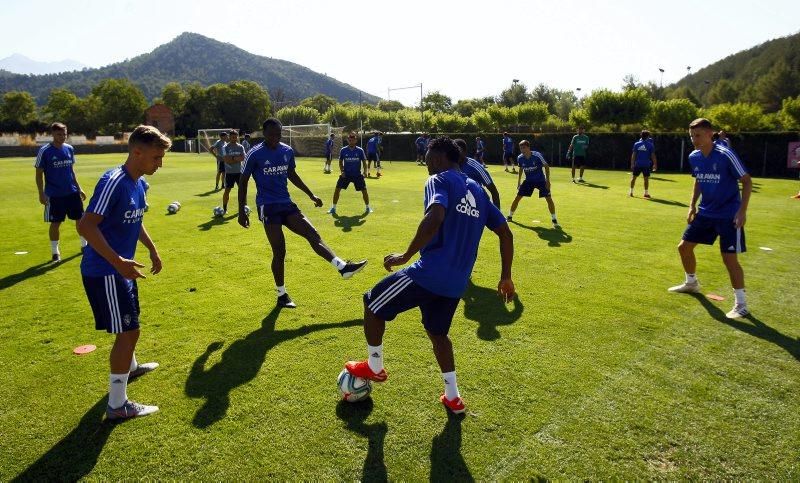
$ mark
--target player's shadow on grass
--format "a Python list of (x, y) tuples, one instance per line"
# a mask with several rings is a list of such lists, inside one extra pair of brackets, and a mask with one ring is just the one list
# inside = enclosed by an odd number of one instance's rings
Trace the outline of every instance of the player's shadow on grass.
[(260, 371), (268, 351), (281, 343), (319, 331), (359, 326), (364, 322), (360, 319), (328, 324), (312, 324), (292, 329), (274, 330), (281, 309), (276, 307), (262, 320), (261, 327), (241, 339), (235, 341), (225, 349), (219, 362), (208, 368), (206, 364), (211, 354), (223, 347), (223, 342), (215, 342), (209, 345), (203, 354), (194, 362), (185, 385), (185, 395), (194, 398), (204, 398), (205, 402), (194, 415), (193, 424), (199, 428), (206, 428), (224, 418), (230, 404), (230, 393), (236, 388), (245, 384), (255, 378)]
[(787, 336), (767, 325), (751, 314), (743, 318), (737, 319), (728, 319), (723, 311), (701, 294), (690, 294), (696, 298), (707, 311), (711, 317), (724, 324), (750, 335), (772, 343), (783, 349), (800, 362), (800, 340)]
[(512, 223), (518, 226), (535, 232), (539, 237), (541, 239), (548, 242), (548, 246), (553, 247), (560, 247), (562, 244), (571, 243), (573, 239), (571, 235), (570, 235), (561, 228), (549, 228), (542, 226), (530, 226), (512, 220)]
[(219, 192), (220, 190), (215, 189), (203, 193), (199, 193), (193, 196), (202, 197), (207, 197)]
[(359, 215), (353, 216), (342, 216), (337, 213), (331, 214), (334, 219), (334, 226), (341, 228), (343, 232), (349, 232), (353, 230), (351, 228), (361, 226), (366, 223), (366, 219), (365, 219), (368, 215), (368, 213), (363, 213)]
[(341, 400), (336, 407), (336, 416), (345, 423), (347, 429), (366, 438), (368, 443), (367, 454), (363, 465), (361, 481), (388, 481), (386, 466), (384, 460), (384, 443), (388, 428), (385, 422), (366, 424), (366, 420), (373, 408), (373, 402), (371, 398), (351, 404)]
[(588, 182), (577, 182), (579, 183), (574, 183), (580, 186), (606, 190), (610, 188), (609, 186), (604, 185), (600, 185)]
[(433, 482), (440, 481), (448, 481), (471, 482), (475, 481), (461, 453), (462, 435), (461, 425), (465, 414), (455, 415), (446, 410), (447, 414), (447, 421), (441, 433), (433, 438), (430, 456), (430, 476), (429, 481)]
[(214, 227), (226, 224), (231, 220), (238, 218), (238, 213), (227, 216), (221, 217), (213, 217), (208, 221), (204, 223), (197, 225), (200, 231), (207, 231)]
[(116, 424), (112, 422), (104, 421), (104, 417), (108, 399), (105, 395), (92, 407), (86, 413), (75, 428), (36, 461), (11, 481), (17, 482), (28, 481), (76, 481), (83, 478), (92, 471), (96, 464), (100, 454)]
[(9, 275), (0, 279), (0, 291), (13, 286), (30, 278), (46, 274), (48, 272), (55, 269), (69, 261), (81, 256), (80, 252), (65, 258), (64, 257), (60, 263), (53, 263), (49, 261), (30, 267), (19, 273)]
[(656, 198), (650, 198), (649, 201), (655, 203), (673, 206), (685, 207), (689, 207), (690, 206), (682, 202), (671, 200), (662, 199)]
[(650, 180), (665, 182), (676, 182), (676, 180), (665, 178), (650, 176)]
[(477, 334), (480, 339), (490, 341), (498, 339), (501, 335), (497, 328), (501, 326), (511, 325), (521, 317), (524, 307), (518, 296), (515, 296), (512, 303), (513, 307), (509, 310), (497, 293), (496, 289), (476, 286), (470, 278), (463, 296), (464, 304), (464, 318), (478, 322)]

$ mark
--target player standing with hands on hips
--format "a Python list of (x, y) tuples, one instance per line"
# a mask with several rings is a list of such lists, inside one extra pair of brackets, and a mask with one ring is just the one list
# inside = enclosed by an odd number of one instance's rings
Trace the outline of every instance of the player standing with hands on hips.
[(391, 321), (400, 313), (419, 306), (422, 316), (422, 323), (432, 343), (434, 354), (442, 372), (445, 389), (439, 400), (453, 413), (464, 413), (465, 407), (457, 386), (453, 348), (448, 335), (453, 316), (465, 289), (476, 259), (480, 240), (486, 226), (500, 237), (501, 271), (498, 293), (507, 303), (513, 298), (515, 290), (511, 275), (513, 252), (513, 236), (500, 210), (492, 204), (482, 187), (466, 176), (459, 168), (460, 150), (448, 137), (439, 137), (430, 143), (426, 156), (426, 162), (430, 176), (425, 184), (424, 203), (424, 216), (413, 239), (404, 253), (389, 254), (384, 259), (384, 267), (390, 272), (394, 266), (403, 266), (419, 252), (421, 257), (409, 266), (386, 277), (364, 295), (364, 330), (367, 342), (368, 360), (347, 362), (345, 368), (352, 375), (378, 382), (384, 382), (388, 377), (383, 364), (383, 336), (387, 320)]
[(162, 263), (158, 251), (143, 224), (145, 208), (145, 183), (141, 176), (154, 174), (161, 166), (164, 155), (171, 145), (171, 140), (152, 126), (140, 125), (131, 133), (128, 144), (128, 156), (124, 165), (107, 171), (100, 179), (84, 215), (79, 224), (79, 230), (89, 243), (80, 266), (84, 285), (95, 320), (95, 328), (116, 335), (110, 356), (109, 398), (106, 413), (107, 419), (125, 419), (148, 415), (158, 411), (158, 407), (139, 404), (127, 399), (127, 384), (129, 380), (158, 368), (158, 363), (137, 364), (135, 349), (140, 334), (139, 307), (137, 279), (146, 277), (138, 269), (145, 266), (134, 259), (137, 241), (148, 249), (152, 265), (150, 272), (155, 275), (161, 271)]
[[(688, 224), (678, 248), (686, 278), (683, 284), (669, 288), (669, 292), (688, 293), (700, 292), (700, 285), (696, 275), (696, 261), (694, 249), (698, 243), (712, 245), (719, 235), (722, 258), (734, 290), (735, 306), (725, 315), (732, 319), (743, 317), (749, 314), (745, 293), (744, 272), (738, 260), (738, 254), (746, 251), (744, 231), (747, 210), (752, 190), (752, 181), (743, 164), (734, 152), (723, 145), (713, 141), (712, 125), (707, 119), (698, 118), (689, 125), (689, 133), (695, 149), (689, 156), (689, 161), (695, 181), (687, 220)], [(701, 203), (697, 209), (698, 198)], [(742, 186), (740, 194), (739, 181)]]

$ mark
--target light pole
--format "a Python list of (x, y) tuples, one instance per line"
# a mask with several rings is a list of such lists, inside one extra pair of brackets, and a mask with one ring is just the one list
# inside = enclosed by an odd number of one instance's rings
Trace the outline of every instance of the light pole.
[(663, 76), (665, 71), (664, 69), (659, 67), (658, 70), (659, 70), (661, 74), (660, 87), (663, 88)]
[(691, 66), (688, 66), (686, 67), (687, 71), (687, 76), (691, 75)]

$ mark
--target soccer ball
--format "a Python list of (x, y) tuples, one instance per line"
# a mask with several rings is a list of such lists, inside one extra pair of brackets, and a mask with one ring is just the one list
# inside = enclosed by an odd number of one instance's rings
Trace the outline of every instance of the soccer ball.
[(369, 380), (351, 375), (346, 369), (343, 369), (339, 375), (337, 381), (338, 387), (342, 400), (349, 402), (355, 402), (368, 398), (372, 390), (372, 385)]
[(169, 213), (173, 214), (177, 213), (180, 209), (181, 205), (178, 201), (174, 201), (168, 205), (167, 210)]
[(222, 217), (224, 214), (224, 209), (221, 207), (219, 206), (215, 206), (213, 210), (213, 215), (216, 217)]
[(244, 208), (244, 213), (248, 215), (251, 213), (251, 210), (249, 206), (245, 205)]

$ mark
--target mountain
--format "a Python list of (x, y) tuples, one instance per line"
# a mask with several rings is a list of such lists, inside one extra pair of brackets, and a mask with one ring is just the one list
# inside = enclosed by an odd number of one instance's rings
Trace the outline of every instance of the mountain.
[[(99, 68), (57, 74), (35, 75), (22, 75), (0, 70), (0, 93), (15, 90), (29, 91), (40, 105), (46, 102), (49, 92), (55, 88), (67, 88), (82, 97), (88, 94), (93, 86), (105, 78), (127, 78), (141, 88), (147, 98), (151, 100), (159, 96), (164, 85), (169, 82), (189, 83), (196, 82), (204, 86), (238, 80), (249, 80), (257, 82), (268, 90), (273, 100), (298, 100), (320, 93), (328, 95), (342, 102), (359, 100), (359, 90), (352, 86), (292, 62), (252, 54), (231, 44), (221, 42), (198, 34), (185, 32), (166, 44), (159, 46), (151, 52), (117, 63)], [(362, 100), (375, 104), (380, 98), (361, 91)]]
[(15, 53), (8, 57), (0, 59), (0, 69), (13, 73), (22, 74), (32, 74), (36, 75), (57, 73), (80, 70), (88, 66), (77, 61), (69, 59), (52, 62), (41, 62), (33, 60), (21, 54)]
[[(754, 47), (728, 56), (682, 79), (669, 87), (674, 88), (688, 87), (696, 94), (713, 104), (722, 101), (733, 101), (738, 94), (738, 100), (747, 101), (758, 101), (770, 96), (770, 91), (776, 91), (776, 98), (800, 95), (800, 32), (792, 35), (767, 41)], [(716, 85), (723, 80), (727, 81), (724, 89)], [(708, 100), (708, 95), (716, 89), (718, 92)], [(761, 103), (769, 103), (767, 99)]]

